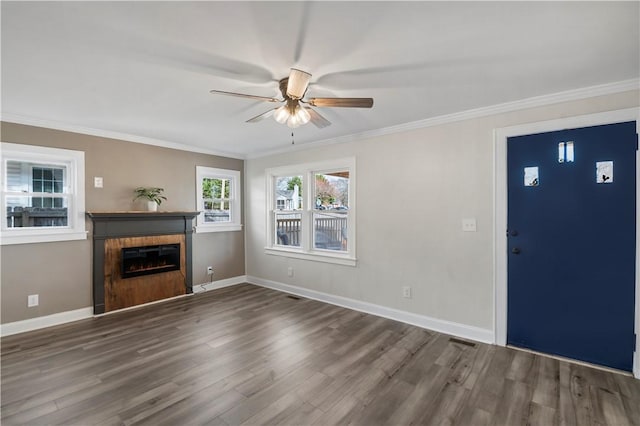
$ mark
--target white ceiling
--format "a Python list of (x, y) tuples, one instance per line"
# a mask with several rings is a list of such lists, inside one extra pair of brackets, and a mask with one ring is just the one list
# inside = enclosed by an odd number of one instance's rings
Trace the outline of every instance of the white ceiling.
[(309, 123), (295, 130), (296, 146), (540, 95), (639, 78), (639, 2), (137, 2), (2, 2), (2, 117), (9, 121), (52, 123), (59, 128), (109, 132), (133, 139), (162, 141), (239, 157), (283, 149), (291, 145), (291, 130), (269, 118), (251, 125), (244, 121), (275, 106), (270, 103), (210, 94), (210, 88), (267, 96), (279, 95), (277, 83), (293, 66), (313, 73), (307, 97), (374, 97), (373, 109), (322, 108), (318, 110), (334, 124), (321, 130)]

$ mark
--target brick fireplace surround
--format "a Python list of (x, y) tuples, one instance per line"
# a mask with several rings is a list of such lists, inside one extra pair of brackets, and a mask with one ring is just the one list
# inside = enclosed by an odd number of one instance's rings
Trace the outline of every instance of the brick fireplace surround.
[[(94, 314), (99, 314), (163, 299), (192, 293), (192, 244), (193, 220), (199, 212), (87, 212), (93, 223), (93, 294)], [(150, 247), (149, 251), (156, 251), (163, 245), (175, 248), (179, 247), (179, 266), (170, 270), (147, 275), (127, 277), (122, 267), (123, 253), (138, 250), (144, 247)]]

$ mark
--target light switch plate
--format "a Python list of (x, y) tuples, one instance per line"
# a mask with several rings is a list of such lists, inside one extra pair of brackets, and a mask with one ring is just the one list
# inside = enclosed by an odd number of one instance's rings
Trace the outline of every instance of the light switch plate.
[(103, 178), (101, 177), (94, 177), (94, 187), (97, 188), (103, 188)]
[(39, 305), (39, 295), (37, 294), (33, 295), (28, 295), (28, 299), (27, 306), (30, 307), (34, 307)]
[(466, 219), (462, 219), (462, 230), (465, 232), (476, 232), (477, 228), (476, 227), (476, 219), (474, 218), (468, 218)]

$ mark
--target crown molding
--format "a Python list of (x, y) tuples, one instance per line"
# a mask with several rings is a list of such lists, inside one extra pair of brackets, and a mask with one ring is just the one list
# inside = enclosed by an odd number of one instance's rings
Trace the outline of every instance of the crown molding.
[(640, 78), (604, 84), (539, 96), (459, 112), (372, 130), (318, 141), (260, 152), (246, 155), (246, 159), (254, 159), (288, 152), (305, 150), (328, 145), (350, 142), (375, 137), (457, 122), (472, 119), (549, 105), (640, 89)]
[(185, 151), (238, 159), (246, 159), (243, 155), (221, 151), (206, 149), (180, 143), (124, 133), (75, 125), (56, 121), (36, 118), (22, 115), (7, 113), (3, 112), (0, 117), (0, 121), (11, 123), (51, 129), (118, 140), (155, 146)]

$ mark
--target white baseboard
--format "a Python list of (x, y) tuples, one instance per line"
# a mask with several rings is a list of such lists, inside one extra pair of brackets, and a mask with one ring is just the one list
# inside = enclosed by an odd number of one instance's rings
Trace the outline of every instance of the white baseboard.
[[(402, 322), (423, 328), (486, 343), (494, 343), (493, 331), (425, 316), (352, 299), (320, 292), (251, 276), (239, 276), (212, 282), (193, 285), (194, 294), (244, 283), (249, 283), (343, 307)], [(0, 336), (7, 336), (93, 317), (93, 307), (88, 307), (80, 309), (1, 325)]]
[[(93, 306), (85, 308), (48, 315), (25, 320), (8, 323), (0, 325), (0, 335), (2, 337), (67, 323), (80, 320), (94, 317)], [(246, 276), (239, 276), (207, 283), (193, 285), (193, 293), (197, 293), (230, 286), (247, 282)], [(171, 299), (165, 299), (152, 302), (146, 304), (123, 309), (100, 315), (104, 315), (115, 314), (124, 310), (135, 309), (151, 304), (165, 302)], [(179, 298), (186, 296), (177, 296)]]
[(195, 284), (192, 287), (194, 295), (195, 294), (217, 289), (231, 286), (248, 282), (247, 281), (247, 276), (243, 275), (226, 279), (214, 281), (209, 283)]
[(357, 300), (329, 294), (251, 276), (246, 276), (246, 282), (268, 288), (288, 293), (371, 314), (417, 326), (423, 328), (463, 338), (490, 344), (494, 343), (494, 335), (492, 330), (467, 325), (434, 318), (395, 309)]
[(58, 325), (93, 317), (93, 307), (87, 307), (79, 309), (53, 314), (20, 321), (3, 324), (0, 327), (0, 336), (6, 336)]

